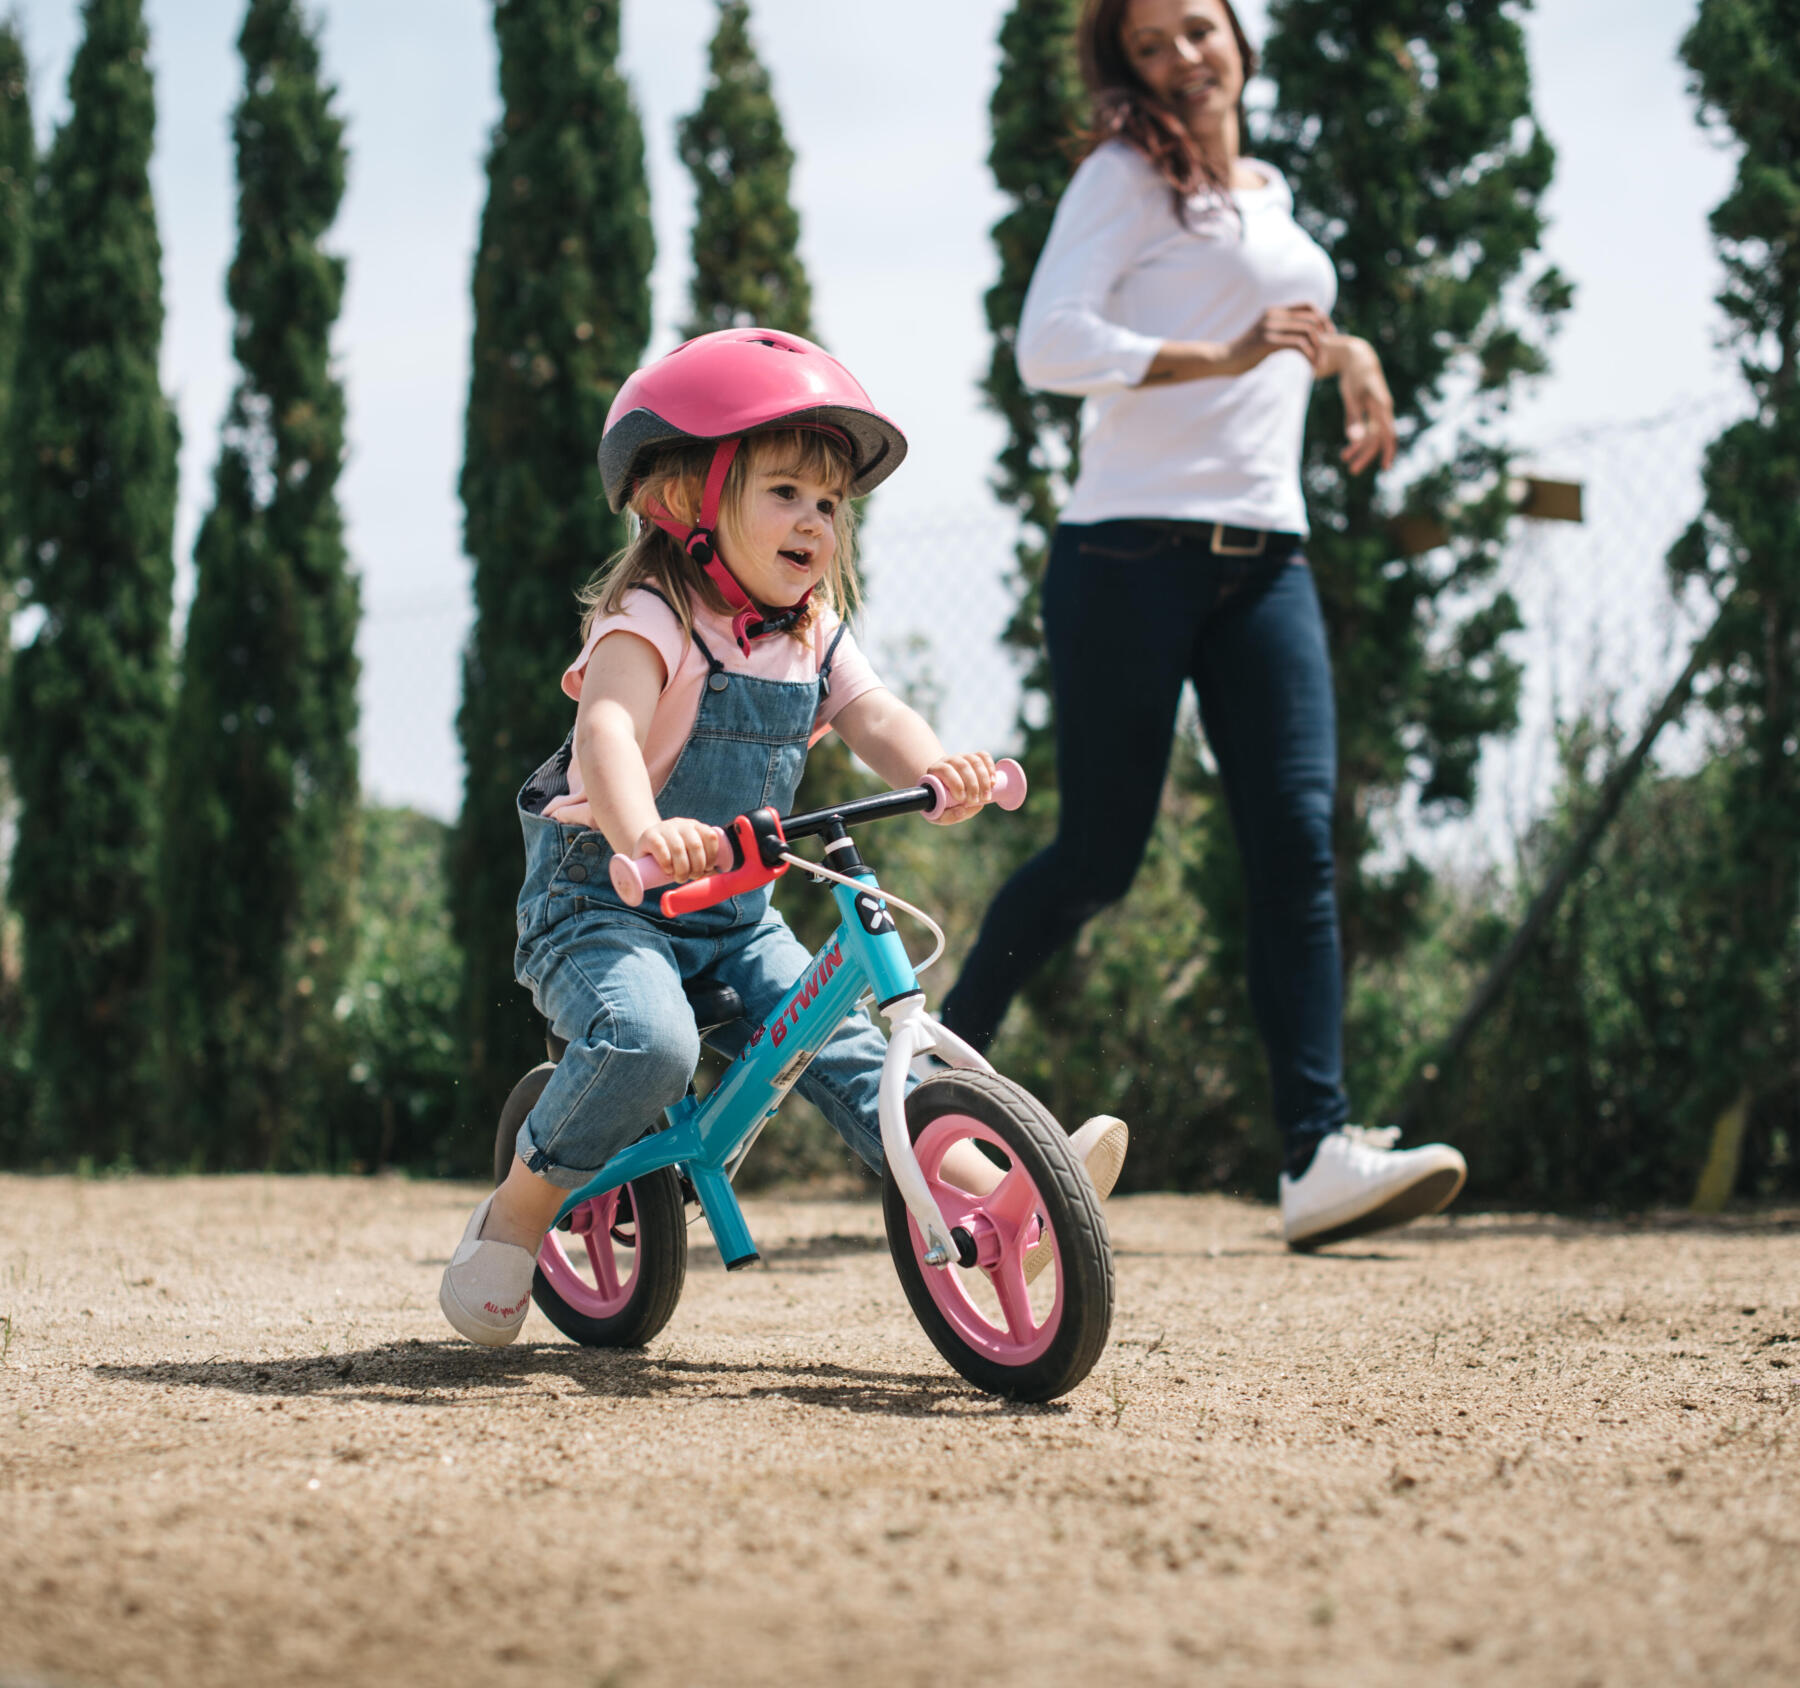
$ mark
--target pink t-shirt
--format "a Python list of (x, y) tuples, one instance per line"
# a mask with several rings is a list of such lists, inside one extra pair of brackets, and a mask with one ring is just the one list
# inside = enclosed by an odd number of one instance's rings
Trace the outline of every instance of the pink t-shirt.
[[(583, 648), (562, 675), (562, 690), (578, 700), (587, 666), (599, 642), (611, 633), (629, 632), (652, 644), (662, 659), (666, 679), (650, 725), (645, 751), (653, 791), (661, 792), (694, 725), (710, 668), (668, 604), (651, 591), (633, 590), (618, 613), (597, 619)], [(730, 620), (692, 601), (695, 630), (725, 671), (781, 682), (814, 680), (842, 621), (833, 611), (822, 606), (805, 641), (781, 635), (752, 642), (747, 658), (732, 636)], [(833, 653), (829, 694), (820, 704), (810, 741), (816, 744), (845, 705), (882, 684), (848, 629)], [(545, 804), (545, 817), (590, 829), (596, 825), (586, 798), (578, 760), (572, 760), (567, 775), (570, 790)]]

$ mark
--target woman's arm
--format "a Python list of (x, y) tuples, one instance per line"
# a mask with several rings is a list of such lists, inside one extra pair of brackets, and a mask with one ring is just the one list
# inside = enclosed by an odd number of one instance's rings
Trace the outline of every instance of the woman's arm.
[(1352, 474), (1361, 473), (1378, 459), (1383, 470), (1390, 467), (1396, 454), (1397, 438), (1393, 403), (1377, 353), (1367, 341), (1354, 336), (1333, 334), (1328, 337), (1314, 366), (1321, 378), (1338, 377), (1348, 442), (1340, 456)]
[(953, 824), (978, 812), (992, 797), (993, 759), (985, 751), (949, 756), (927, 721), (887, 689), (878, 687), (859, 696), (839, 710), (830, 723), (860, 759), (890, 786), (901, 788), (918, 784), (928, 772), (942, 781), (951, 804), (937, 820), (941, 824)]
[(657, 810), (644, 752), (654, 711), (667, 678), (662, 657), (650, 642), (623, 631), (604, 636), (590, 655), (584, 675), (574, 735), (574, 750), (587, 799), (598, 826), (616, 852), (629, 857), (650, 853), (667, 876), (678, 881), (697, 876), (712, 867), (717, 835), (713, 829), (687, 817), (662, 818)]
[(1022, 305), (1015, 353), (1021, 378), (1031, 388), (1079, 396), (1137, 386), (1161, 344), (1160, 337), (1129, 329), (1108, 318), (1108, 303), (1117, 280), (1167, 219), (1167, 191), (1146, 161), (1103, 147), (1079, 165), (1059, 204)]
[(1246, 333), (1229, 342), (1163, 342), (1138, 385), (1170, 384), (1213, 377), (1239, 375), (1251, 369), (1279, 350), (1296, 350), (1317, 368), (1325, 346), (1336, 338), (1329, 318), (1314, 305), (1303, 303), (1266, 310)]

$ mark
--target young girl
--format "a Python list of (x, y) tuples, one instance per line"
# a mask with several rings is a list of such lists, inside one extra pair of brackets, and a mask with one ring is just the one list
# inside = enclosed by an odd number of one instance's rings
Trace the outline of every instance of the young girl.
[[(903, 460), (907, 442), (842, 365), (806, 339), (751, 327), (702, 335), (630, 377), (612, 405), (599, 453), (609, 503), (638, 517), (635, 539), (587, 593), (583, 648), (561, 682), (579, 704), (571, 737), (519, 793), (528, 868), (518, 904), (517, 974), (567, 1049), (520, 1131), (509, 1177), (476, 1208), (441, 1282), (440, 1305), (453, 1327), (478, 1344), (510, 1343), (527, 1313), (536, 1252), (561, 1203), (683, 1096), (699, 1056), (699, 1036), (681, 981), (702, 974), (737, 990), (752, 1025), (775, 1009), (809, 958), (761, 888), (674, 921), (623, 905), (609, 886), (609, 856), (651, 854), (669, 880), (690, 880), (715, 866), (716, 829), (755, 807), (791, 808), (809, 745), (833, 727), (880, 777), (899, 787), (936, 775), (952, 800), (941, 825), (971, 817), (992, 797), (993, 759), (983, 752), (949, 755), (919, 714), (882, 687), (839, 615), (854, 597), (850, 497), (868, 493)], [(863, 1013), (846, 1021), (797, 1084), (872, 1169), (881, 1166), (877, 1090), (886, 1043)], [(1104, 1196), (1124, 1158), (1125, 1126), (1103, 1117), (1085, 1125), (1071, 1144)], [(982, 1192), (1000, 1176), (971, 1144), (945, 1176)]]

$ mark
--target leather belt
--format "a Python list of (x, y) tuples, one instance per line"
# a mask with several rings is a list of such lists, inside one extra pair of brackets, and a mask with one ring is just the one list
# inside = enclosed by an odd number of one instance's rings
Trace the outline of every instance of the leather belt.
[(1215, 522), (1200, 522), (1169, 519), (1139, 519), (1141, 525), (1167, 531), (1178, 537), (1205, 545), (1214, 555), (1236, 557), (1254, 557), (1272, 551), (1279, 553), (1298, 549), (1304, 540), (1297, 532), (1262, 530)]
[(1277, 550), (1297, 548), (1302, 537), (1298, 534), (1238, 527), (1222, 523), (1200, 524), (1201, 532), (1208, 535), (1209, 548), (1213, 554), (1224, 556), (1257, 556), (1272, 548)]

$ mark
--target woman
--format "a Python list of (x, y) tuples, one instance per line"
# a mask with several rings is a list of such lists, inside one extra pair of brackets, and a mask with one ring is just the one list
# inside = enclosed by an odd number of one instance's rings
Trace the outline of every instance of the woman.
[(1393, 462), (1393, 408), (1374, 349), (1331, 325), (1336, 280), (1326, 255), (1294, 222), (1289, 189), (1271, 166), (1240, 156), (1241, 94), (1256, 60), (1228, 0), (1089, 0), (1077, 35), (1095, 118), (1090, 150), (1068, 186), (1027, 295), (1018, 338), (1018, 366), (1029, 385), (1089, 398), (1079, 478), (1055, 535), (1042, 593), (1063, 800), (1057, 838), (1002, 887), (942, 1016), (978, 1048), (991, 1041), (1014, 993), (1096, 911), (1126, 894), (1142, 858), (1164, 782), (1182, 681), (1193, 681), (1244, 863), (1249, 905), (1250, 991), (1285, 1147), (1279, 1197), (1288, 1244), (1304, 1248), (1404, 1222), (1448, 1205), (1466, 1176), (1462, 1156), (1442, 1144), (1396, 1152), (1393, 1133), (1352, 1128), (1341, 1080), (1341, 971), (1331, 845), (1336, 730), (1324, 623), (1302, 548), (1307, 526), (1298, 470), (1311, 381), (1337, 378), (1349, 429), (1343, 460), (1352, 474)]

